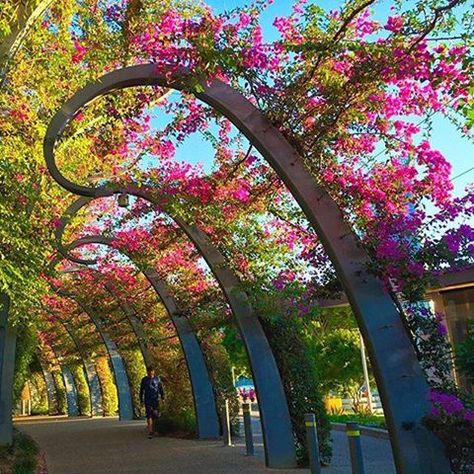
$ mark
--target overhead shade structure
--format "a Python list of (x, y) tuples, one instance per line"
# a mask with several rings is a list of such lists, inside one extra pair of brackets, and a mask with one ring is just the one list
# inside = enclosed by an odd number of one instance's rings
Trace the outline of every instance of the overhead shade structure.
[[(395, 302), (379, 278), (368, 272), (370, 259), (365, 250), (358, 243), (357, 237), (345, 221), (336, 203), (324, 189), (318, 185), (295, 150), (284, 137), (256, 107), (239, 92), (218, 79), (202, 80), (200, 92), (195, 95), (231, 120), (268, 162), (291, 192), (317, 233), (334, 266), (355, 314), (369, 354), (386, 416), (395, 462), (399, 472), (441, 474), (449, 472), (449, 462), (441, 442), (423, 423), (423, 418), (429, 409), (428, 386), (411, 341)], [(123, 68), (107, 74), (78, 92), (56, 113), (48, 128), (44, 143), (45, 158), (51, 174), (58, 183), (75, 194), (94, 197), (120, 193), (127, 193), (129, 189), (115, 189), (109, 184), (94, 188), (75, 184), (63, 176), (55, 163), (54, 148), (56, 142), (68, 123), (81, 108), (94, 99), (114, 90), (137, 86), (154, 85), (180, 90), (184, 89), (192, 76), (191, 71), (160, 71), (154, 63)], [(295, 462), (286, 435), (278, 441), (265, 434), (267, 451), (270, 446), (272, 454), (267, 453), (267, 463), (276, 467), (288, 467)], [(260, 375), (254, 366), (256, 354), (250, 354), (249, 341), (246, 341), (258, 390)], [(266, 390), (260, 385), (259, 401)], [(246, 329), (240, 324), (244, 341)], [(279, 446), (279, 454), (274, 451)]]
[[(198, 439), (217, 439), (220, 435), (220, 427), (215, 394), (211, 379), (200, 344), (189, 320), (179, 308), (167, 285), (154, 269), (148, 268), (142, 270), (152, 287), (163, 304), (176, 330), (186, 361), (188, 372), (190, 377), (197, 424)], [(98, 244), (110, 246), (126, 255), (133, 261), (132, 257), (125, 251), (117, 247), (117, 243), (113, 238), (100, 235), (84, 237), (69, 244), (66, 250), (61, 243), (62, 234), (67, 219), (63, 218), (58, 228), (58, 239), (59, 247), (65, 257), (77, 263), (94, 264), (96, 261), (87, 261), (73, 257), (68, 251), (89, 244)], [(130, 307), (127, 311), (132, 311)]]

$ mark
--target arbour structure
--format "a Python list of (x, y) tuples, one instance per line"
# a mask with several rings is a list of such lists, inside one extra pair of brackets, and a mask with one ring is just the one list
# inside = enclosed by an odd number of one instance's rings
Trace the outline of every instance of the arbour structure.
[[(221, 253), (210, 241), (207, 235), (195, 225), (189, 225), (177, 216), (171, 215), (173, 219), (188, 236), (210, 267), (229, 302), (242, 336), (248, 354), (259, 401), (266, 459), (267, 464), (271, 467), (290, 467), (296, 465), (296, 456), (289, 412), (279, 372), (269, 344), (258, 319), (254, 313), (246, 293), (241, 287), (238, 278), (228, 266), (224, 257)], [(143, 188), (128, 187), (127, 192), (157, 205), (156, 199)], [(66, 215), (70, 217), (91, 199), (78, 200), (71, 205)], [(57, 230), (57, 236), (60, 241), (65, 222), (64, 218)]]
[[(334, 200), (315, 181), (294, 149), (255, 106), (238, 92), (219, 80), (214, 79), (201, 82), (202, 92), (194, 94), (231, 120), (270, 164), (288, 188), (305, 213), (318, 235), (335, 268), (353, 309), (370, 356), (385, 412), (398, 473), (449, 473), (449, 464), (441, 443), (421, 422), (428, 408), (428, 387), (409, 336), (394, 302), (380, 280), (367, 272), (369, 257), (358, 244), (356, 237), (344, 220)], [(108, 185), (92, 188), (75, 184), (61, 174), (55, 162), (54, 145), (68, 123), (80, 109), (92, 100), (113, 90), (146, 85), (155, 85), (180, 90), (185, 89), (191, 75), (189, 71), (158, 71), (156, 65), (148, 64), (124, 68), (107, 74), (74, 95), (57, 113), (51, 122), (45, 138), (44, 151), (49, 170), (58, 183), (75, 194), (94, 197), (105, 196), (128, 191)], [(265, 439), (268, 464), (274, 467), (286, 467), (294, 463), (294, 454), (288, 449), (272, 463), (272, 442), (267, 433)], [(260, 400), (267, 396), (258, 375), (261, 363), (249, 354)], [(248, 349), (248, 341), (242, 331)], [(264, 425), (266, 416), (262, 413)], [(226, 283), (219, 281), (224, 288)]]
[[(153, 269), (147, 268), (143, 273), (164, 305), (172, 320), (183, 348), (189, 371), (193, 390), (193, 400), (195, 405), (198, 428), (198, 438), (203, 439), (218, 438), (220, 430), (215, 396), (203, 355), (195, 334), (186, 316), (180, 311), (177, 303), (164, 282)], [(107, 349), (118, 393), (119, 405), (119, 415), (121, 419), (131, 419), (133, 415), (130, 391), (130, 383), (121, 357), (115, 344), (109, 336), (100, 318), (92, 307), (76, 295), (55, 287), (56, 293), (63, 297), (74, 300), (93, 323)], [(105, 287), (107, 291), (117, 302), (133, 330), (145, 361), (151, 363), (144, 342), (145, 334), (143, 326), (128, 303), (121, 302), (110, 284), (105, 283)], [(86, 357), (72, 329), (67, 327), (65, 321), (60, 321), (64, 326), (71, 337), (83, 361), (91, 398), (91, 404), (98, 414), (100, 400), (93, 402), (92, 398), (95, 382), (94, 370), (86, 364)], [(92, 243), (113, 246), (114, 239), (98, 235), (76, 240), (68, 245), (68, 250)], [(69, 410), (77, 401), (73, 390), (69, 390), (69, 386), (65, 386), (68, 400), (68, 411), (71, 416), (77, 414), (73, 408)], [(65, 256), (76, 263), (89, 264), (96, 263), (93, 261), (84, 261), (66, 253), (64, 248), (59, 245)], [(58, 229), (59, 240), (68, 218), (63, 217), (62, 224)], [(59, 255), (52, 260), (50, 265), (54, 267), (60, 260)], [(71, 212), (71, 208), (77, 207), (77, 203), (73, 203), (66, 213)], [(64, 367), (60, 365), (62, 376), (65, 380)], [(124, 254), (131, 257), (122, 250)]]
[[(215, 395), (208, 369), (206, 365), (204, 356), (194, 331), (187, 317), (180, 311), (177, 303), (166, 284), (152, 268), (143, 269), (143, 273), (151, 285), (153, 289), (163, 304), (175, 328), (183, 350), (191, 382), (197, 423), (198, 435), (199, 439), (210, 439), (219, 437), (220, 429)], [(126, 255), (133, 260), (126, 252), (114, 246), (114, 238), (98, 235), (80, 238), (68, 245), (67, 249), (59, 245), (66, 257), (75, 262), (91, 264), (96, 262), (77, 259), (68, 253), (71, 249), (90, 244), (98, 244), (112, 247)], [(58, 229), (61, 236), (65, 221), (63, 217), (62, 224)], [(140, 333), (144, 331), (142, 326)], [(141, 337), (137, 333), (137, 338)], [(75, 202), (69, 209), (75, 205)]]
[(76, 295), (61, 289), (55, 289), (59, 295), (75, 301), (79, 306), (89, 317), (94, 324), (106, 348), (111, 365), (116, 385), (119, 405), (119, 418), (122, 420), (129, 420), (133, 419), (133, 407), (129, 381), (123, 360), (115, 343), (108, 334), (100, 317), (93, 308), (88, 305), (80, 298)]

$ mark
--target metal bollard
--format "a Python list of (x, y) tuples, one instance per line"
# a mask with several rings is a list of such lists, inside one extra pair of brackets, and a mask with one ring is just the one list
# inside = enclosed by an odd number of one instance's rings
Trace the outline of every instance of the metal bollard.
[(254, 448), (252, 428), (250, 404), (248, 403), (243, 403), (242, 407), (243, 411), (244, 429), (245, 433), (246, 451), (247, 456), (254, 456)]
[(224, 404), (224, 408), (222, 416), (222, 430), (224, 446), (232, 446), (231, 431), (230, 426), (229, 403), (227, 399), (226, 399)]
[(364, 474), (364, 467), (361, 444), (359, 427), (357, 423), (346, 423), (346, 432), (348, 439), (349, 446), (352, 471), (353, 474)]
[(316, 419), (314, 414), (310, 413), (304, 415), (308, 453), (309, 453), (310, 469), (311, 474), (321, 474), (321, 468), (319, 452), (319, 445), (316, 426)]

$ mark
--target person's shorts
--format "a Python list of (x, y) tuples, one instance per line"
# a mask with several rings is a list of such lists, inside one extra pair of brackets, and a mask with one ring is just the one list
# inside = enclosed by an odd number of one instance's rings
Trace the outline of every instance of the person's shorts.
[(146, 419), (147, 418), (157, 418), (159, 414), (159, 406), (157, 403), (156, 405), (150, 404), (145, 404)]

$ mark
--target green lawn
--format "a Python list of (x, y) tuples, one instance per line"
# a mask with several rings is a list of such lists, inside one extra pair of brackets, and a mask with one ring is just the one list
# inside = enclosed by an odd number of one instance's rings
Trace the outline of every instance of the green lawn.
[(361, 425), (379, 428), (386, 428), (385, 420), (383, 415), (375, 415), (353, 414), (344, 414), (342, 415), (329, 415), (330, 420), (331, 422), (340, 423), (355, 422)]

